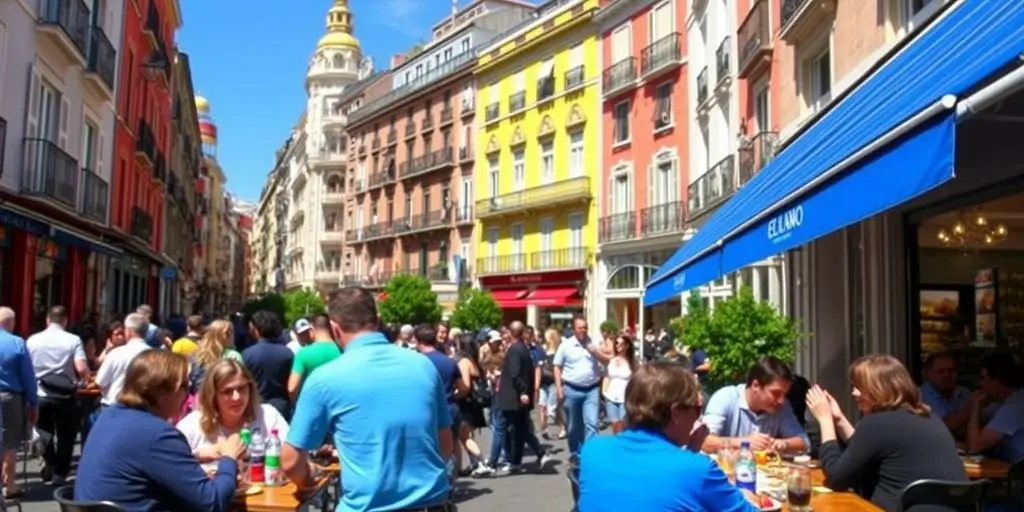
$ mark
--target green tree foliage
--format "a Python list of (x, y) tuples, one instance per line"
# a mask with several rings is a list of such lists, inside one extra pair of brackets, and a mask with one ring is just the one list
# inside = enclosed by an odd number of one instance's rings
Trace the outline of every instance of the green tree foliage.
[(325, 303), (318, 293), (310, 289), (304, 289), (287, 292), (284, 296), (285, 306), (285, 312), (283, 316), (283, 320), (288, 328), (291, 326), (300, 318), (323, 313), (326, 309)]
[(788, 363), (793, 363), (797, 341), (800, 334), (793, 320), (781, 314), (769, 304), (755, 299), (750, 287), (743, 287), (737, 295), (716, 305), (713, 312), (709, 311), (695, 292), (688, 298), (688, 314), (673, 321), (672, 328), (679, 336), (677, 344), (705, 350), (712, 364), (708, 382), (709, 390), (713, 391), (723, 386), (743, 381), (749, 368), (762, 357), (773, 356)]
[(243, 307), (241, 311), (246, 319), (250, 318), (255, 312), (263, 310), (269, 311), (275, 313), (280, 319), (285, 317), (286, 303), (285, 299), (282, 295), (275, 293), (267, 293), (258, 298), (248, 301)]
[(612, 333), (617, 334), (621, 329), (620, 324), (614, 319), (608, 319), (600, 324), (600, 331), (603, 333)]
[(388, 324), (406, 324), (415, 325), (421, 323), (435, 324), (441, 320), (442, 311), (436, 295), (431, 289), (430, 282), (425, 277), (416, 275), (399, 275), (392, 278), (385, 287), (386, 298), (379, 304), (378, 310), (381, 321)]
[(461, 294), (450, 319), (452, 325), (468, 332), (477, 332), (484, 327), (496, 327), (500, 325), (503, 317), (502, 310), (489, 292), (475, 289), (467, 289)]

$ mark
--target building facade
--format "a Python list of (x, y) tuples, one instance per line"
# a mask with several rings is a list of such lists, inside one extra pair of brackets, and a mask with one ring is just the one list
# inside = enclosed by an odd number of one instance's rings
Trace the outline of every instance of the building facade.
[(195, 293), (193, 280), (194, 254), (199, 234), (193, 225), (197, 206), (196, 193), (196, 181), (200, 173), (202, 155), (198, 116), (195, 106), (195, 96), (188, 55), (175, 48), (173, 63), (173, 89), (171, 144), (164, 210), (163, 243), (162, 253), (167, 262), (160, 271), (160, 297), (158, 310), (164, 318), (171, 314), (188, 314), (192, 312)]
[(227, 292), (229, 284), (228, 268), (230, 257), (230, 247), (228, 209), (226, 202), (226, 178), (217, 159), (218, 130), (211, 114), (211, 106), (206, 98), (197, 97), (195, 103), (198, 114), (202, 153), (199, 178), (196, 183), (197, 204), (196, 229), (199, 234), (200, 242), (196, 250), (197, 266), (202, 269), (197, 288), (199, 295), (195, 309), (206, 314), (227, 312)]
[(89, 1), (45, 1), (28, 3), (16, 2), (0, 4), (0, 52), (4, 56), (0, 91), (0, 196), (4, 203), (0, 216), (0, 300), (17, 310), (17, 330), (22, 335), (43, 326), (46, 308), (58, 304), (65, 305), (76, 322), (87, 312), (109, 309), (108, 298), (104, 293), (108, 280), (108, 267), (122, 252), (110, 230), (110, 184), (115, 166), (112, 149), (115, 132), (114, 101), (118, 93), (124, 7), (123, 2)]
[(345, 241), (353, 247), (355, 265), (347, 281), (380, 288), (396, 273), (417, 274), (429, 279), (445, 310), (453, 309), (460, 283), (469, 275), (473, 248), (474, 146), (475, 90), (472, 74), (478, 46), (519, 23), (532, 12), (532, 8), (521, 2), (491, 0), (474, 2), (435, 26), (435, 38), (418, 54), (398, 59), (391, 71), (394, 89), (381, 97), (366, 102), (349, 114), (349, 136), (356, 155), (354, 172), (355, 222)]
[(285, 174), (282, 164), (286, 153), (291, 143), (289, 138), (275, 154), (275, 166), (268, 175), (267, 181), (262, 190), (253, 221), (253, 229), (250, 244), (252, 259), (250, 279), (250, 294), (257, 296), (282, 289), (284, 285), (284, 272), (282, 267), (284, 256), (285, 231), (279, 220), (286, 216), (287, 198), (286, 184), (282, 179)]
[(599, 211), (596, 199), (600, 192), (600, 43), (592, 17), (598, 6), (597, 0), (553, 1), (541, 6), (535, 18), (481, 50), (474, 78), (478, 85), (476, 123), (476, 189), (475, 214), (479, 222), (475, 272), (480, 286), (490, 291), (505, 311), (507, 319), (522, 319), (542, 329), (550, 325), (567, 324), (574, 313), (585, 312), (597, 289), (591, 272), (597, 246)]
[[(690, 164), (690, 75), (693, 68), (688, 53), (688, 40), (682, 32), (689, 18), (691, 2), (680, 0), (656, 0), (640, 2), (615, 1), (606, 4), (597, 16), (604, 67), (601, 85), (602, 103), (602, 134), (601, 218), (599, 228), (600, 254), (594, 272), (600, 295), (593, 302), (593, 319), (614, 319), (621, 326), (638, 327), (643, 288), (650, 276), (683, 243), (687, 217), (687, 189)], [(645, 316), (648, 325), (663, 325), (681, 313), (680, 300), (675, 299), (649, 309)]]
[(121, 312), (134, 310), (140, 303), (157, 304), (159, 297), (159, 271), (166, 263), (162, 256), (165, 190), (168, 179), (168, 159), (171, 144), (172, 76), (171, 72), (176, 32), (181, 22), (178, 1), (162, 2), (148, 0), (131, 3), (131, 8), (125, 10), (117, 105), (118, 121), (114, 144), (114, 159), (115, 165), (111, 225), (122, 236), (125, 253), (114, 265), (112, 295), (113, 310)]

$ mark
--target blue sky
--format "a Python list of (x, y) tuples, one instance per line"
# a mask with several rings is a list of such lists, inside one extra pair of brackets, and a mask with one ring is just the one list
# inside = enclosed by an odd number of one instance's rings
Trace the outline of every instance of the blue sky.
[[(256, 200), (272, 165), (275, 151), (284, 141), (301, 112), (305, 101), (304, 79), (307, 65), (317, 41), (325, 31), (325, 16), (333, 0), (265, 0), (253, 1), (231, 0), (181, 0), (184, 24), (178, 35), (178, 45), (189, 54), (195, 90), (210, 101), (213, 115), (219, 130), (219, 160), (228, 178), (228, 189), (244, 199)], [(430, 26), (451, 11), (451, 0), (348, 0), (354, 14), (355, 34), (361, 41), (364, 53), (373, 57), (377, 68), (385, 69), (392, 54), (403, 52), (417, 42), (429, 38)]]

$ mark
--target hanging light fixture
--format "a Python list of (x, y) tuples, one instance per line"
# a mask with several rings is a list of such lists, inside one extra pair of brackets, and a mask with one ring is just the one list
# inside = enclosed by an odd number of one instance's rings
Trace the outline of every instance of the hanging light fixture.
[(959, 214), (956, 221), (950, 226), (939, 226), (936, 237), (944, 246), (968, 249), (977, 249), (993, 247), (1005, 241), (1009, 233), (1008, 227), (1000, 223), (991, 224), (986, 216), (979, 211), (969, 215)]

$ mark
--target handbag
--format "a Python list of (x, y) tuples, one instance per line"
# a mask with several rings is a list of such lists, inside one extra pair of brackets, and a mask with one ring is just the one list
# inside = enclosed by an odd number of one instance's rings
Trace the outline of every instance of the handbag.
[(486, 408), (491, 406), (493, 396), (486, 379), (481, 376), (473, 379), (472, 391), (469, 397), (473, 404), (481, 408)]
[(44, 376), (38, 379), (39, 387), (46, 393), (46, 397), (57, 400), (70, 399), (75, 397), (78, 387), (74, 380), (62, 373), (57, 373)]

